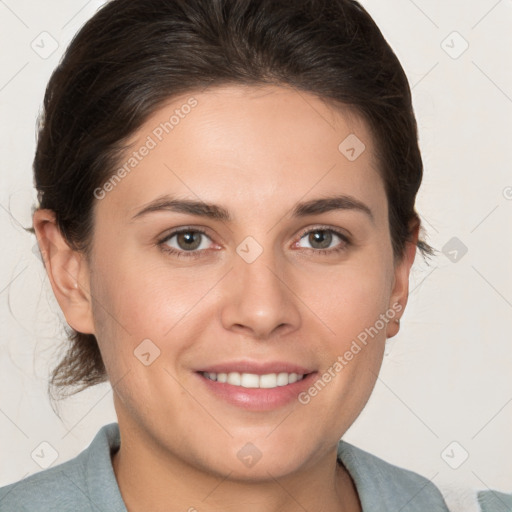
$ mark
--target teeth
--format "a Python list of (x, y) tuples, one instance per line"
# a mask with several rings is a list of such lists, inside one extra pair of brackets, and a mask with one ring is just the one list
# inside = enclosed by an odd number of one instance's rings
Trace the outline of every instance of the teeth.
[(240, 383), (242, 387), (249, 388), (259, 388), (259, 380), (260, 380), (258, 375), (246, 373), (242, 373), (241, 376)]
[(267, 374), (265, 375), (261, 375), (259, 379), (259, 387), (262, 388), (273, 388), (277, 386), (277, 383), (276, 374)]
[[(233, 385), (237, 386), (241, 386), (241, 377), (239, 373), (235, 372), (232, 372), (227, 375), (227, 383)], [(212, 380), (212, 374), (210, 373), (209, 375)]]
[(270, 389), (294, 383), (303, 379), (304, 375), (295, 373), (288, 373), (284, 372), (276, 374), (276, 373), (260, 375), (248, 373), (231, 372), (229, 373), (221, 373), (203, 372), (203, 375), (208, 379), (222, 383), (227, 383), (236, 386), (247, 388), (261, 388)]

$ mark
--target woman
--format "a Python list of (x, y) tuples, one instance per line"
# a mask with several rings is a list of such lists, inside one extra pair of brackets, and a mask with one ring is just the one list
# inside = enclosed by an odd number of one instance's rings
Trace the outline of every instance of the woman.
[(421, 476), (395, 466), (340, 440), (367, 403), (380, 369), (386, 339), (395, 336), (407, 302), (409, 273), (418, 247), (425, 256), (433, 251), (421, 238), (415, 199), (423, 174), (409, 86), (398, 60), (367, 13), (353, 0), (246, 1), (234, 0), (113, 0), (98, 12), (76, 36), (48, 84), (33, 167), (40, 205), (34, 213), (34, 226), (52, 288), (70, 327), (70, 349), (52, 376), (52, 386), (77, 390), (110, 380), (118, 422), (102, 427), (89, 447), (74, 459), (1, 489), (0, 510), (112, 510), (285, 511), (447, 511), (437, 487)]

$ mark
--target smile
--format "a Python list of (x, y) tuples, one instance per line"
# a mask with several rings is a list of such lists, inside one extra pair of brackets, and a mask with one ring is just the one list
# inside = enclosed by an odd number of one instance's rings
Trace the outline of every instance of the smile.
[(251, 388), (270, 389), (289, 385), (299, 381), (305, 378), (303, 374), (281, 372), (279, 373), (271, 373), (260, 375), (252, 373), (242, 373), (236, 372), (224, 373), (202, 372), (202, 375), (206, 378), (216, 382), (229, 384), (235, 386), (246, 388)]

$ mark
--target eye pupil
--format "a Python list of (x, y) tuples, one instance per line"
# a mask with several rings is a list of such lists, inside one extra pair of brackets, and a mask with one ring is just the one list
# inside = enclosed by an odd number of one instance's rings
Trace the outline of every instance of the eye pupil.
[[(197, 248), (200, 244), (200, 240), (201, 234), (197, 232), (189, 231), (188, 231), (177, 234), (177, 239), (178, 244), (182, 249), (187, 250), (193, 250)], [(181, 242), (185, 242), (184, 244)]]
[(332, 235), (329, 231), (323, 230), (318, 230), (310, 233), (309, 237), (312, 247), (314, 243), (320, 243), (322, 246), (319, 248), (328, 248), (332, 241)]

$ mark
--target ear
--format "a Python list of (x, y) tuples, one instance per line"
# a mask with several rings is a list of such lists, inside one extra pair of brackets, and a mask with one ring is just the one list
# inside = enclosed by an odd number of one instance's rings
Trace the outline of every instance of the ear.
[(395, 263), (394, 276), (394, 282), (389, 304), (389, 308), (397, 312), (395, 318), (389, 321), (387, 325), (387, 338), (391, 338), (397, 334), (400, 328), (399, 321), (405, 309), (408, 300), (409, 288), (409, 280), (410, 270), (413, 264), (416, 254), (420, 223), (419, 219), (414, 219), (409, 228), (411, 235), (410, 240), (406, 244), (402, 258)]
[(45, 267), (55, 296), (68, 324), (77, 331), (86, 334), (94, 334), (94, 328), (91, 298), (89, 288), (89, 269), (84, 256), (70, 247), (58, 228), (55, 217), (55, 213), (51, 210), (45, 209), (39, 209), (34, 212), (33, 219), (34, 228)]

